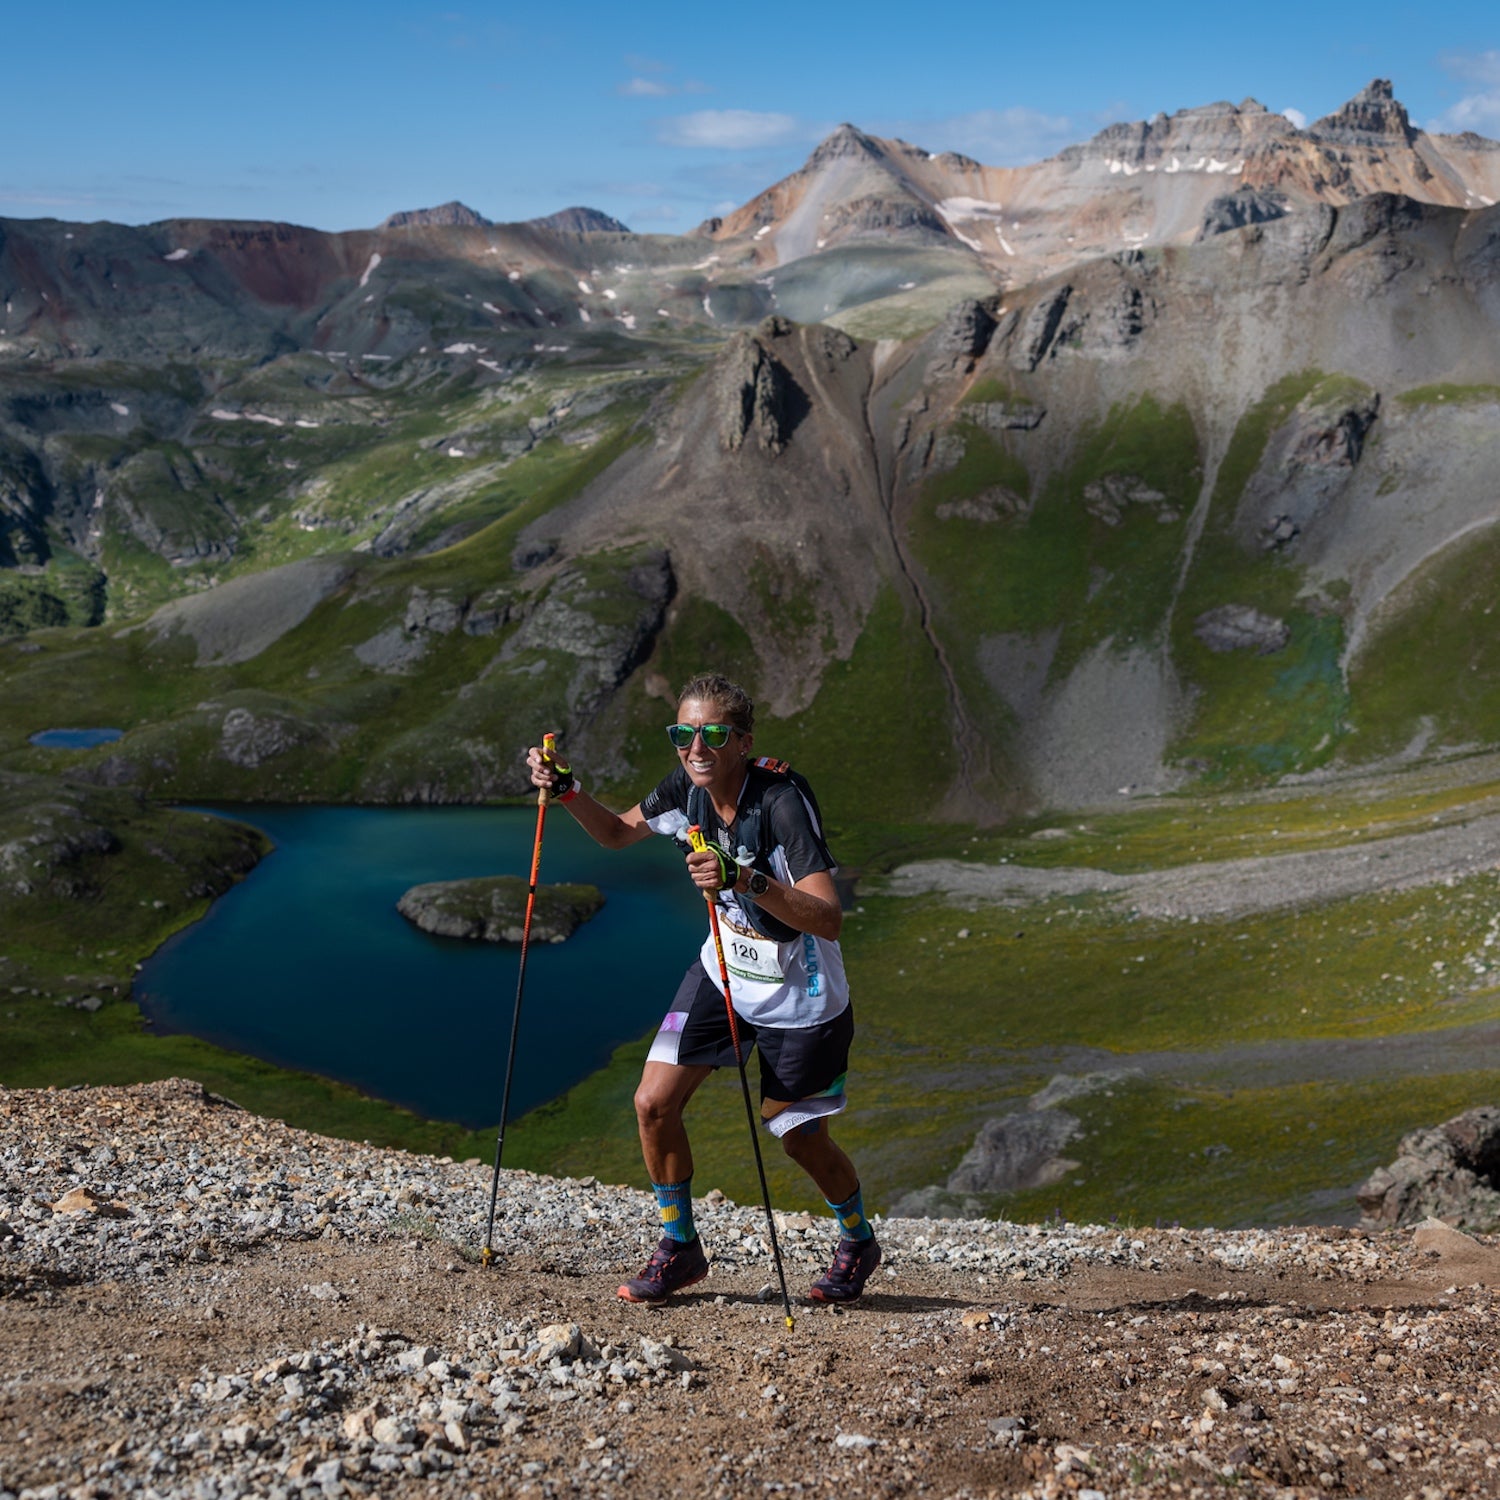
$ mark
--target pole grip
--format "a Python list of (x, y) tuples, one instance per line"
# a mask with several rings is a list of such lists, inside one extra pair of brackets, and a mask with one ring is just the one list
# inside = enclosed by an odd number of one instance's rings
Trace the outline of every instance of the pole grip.
[[(544, 760), (555, 764), (556, 744), (556, 737), (555, 732), (545, 732), (543, 738), (543, 754)], [(548, 805), (551, 799), (551, 789), (544, 786), (538, 789), (537, 803), (540, 808)]]

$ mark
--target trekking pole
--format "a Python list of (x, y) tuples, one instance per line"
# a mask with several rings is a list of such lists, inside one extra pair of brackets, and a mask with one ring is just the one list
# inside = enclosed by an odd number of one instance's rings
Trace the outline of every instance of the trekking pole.
[[(746, 1062), (741, 1049), (729, 975), (721, 935), (715, 893), (704, 892), (708, 904), (711, 930), (718, 961), (732, 1041), (768, 1226), (773, 1256), (781, 1292), (786, 1326), (790, 1331), (794, 1326), (780, 1249), (747, 1078)], [(706, 845), (700, 826), (694, 824), (687, 831), (690, 847), (696, 851), (702, 851)]]
[[(544, 786), (538, 789), (537, 802), (538, 811), (530, 871), (528, 894), (524, 915), (516, 991), (503, 1089), (485, 1243), (481, 1255), (481, 1265), (488, 1269), (496, 1258), (492, 1243), (505, 1131), (508, 1115), (532, 920), (536, 897), (545, 818), (551, 791)], [(543, 739), (543, 756), (563, 775), (571, 768), (555, 763), (555, 733), (546, 733)]]

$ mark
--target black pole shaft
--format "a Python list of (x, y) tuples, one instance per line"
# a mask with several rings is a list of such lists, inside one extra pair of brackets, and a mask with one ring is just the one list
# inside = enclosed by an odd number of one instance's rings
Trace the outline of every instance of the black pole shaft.
[[(732, 1044), (735, 1056), (769, 1232), (773, 1257), (782, 1297), (786, 1326), (791, 1329), (794, 1323), (760, 1144), (732, 997), (732, 989), (723, 947), (715, 895), (706, 892), (711, 931), (718, 961)], [(689, 838), (695, 848), (701, 847), (703, 835), (696, 825), (689, 830)]]

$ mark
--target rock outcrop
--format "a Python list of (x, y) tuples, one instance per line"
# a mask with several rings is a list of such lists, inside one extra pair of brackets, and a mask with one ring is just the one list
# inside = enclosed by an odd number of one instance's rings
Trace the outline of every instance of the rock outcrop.
[(718, 374), (719, 434), (725, 452), (736, 452), (752, 434), (766, 452), (776, 456), (785, 448), (797, 408), (807, 405), (788, 369), (775, 358), (768, 346), (770, 340), (791, 330), (785, 319), (768, 319), (754, 334), (737, 334), (723, 356)]
[(1215, 199), (1207, 206), (1197, 238), (1200, 242), (1219, 234), (1280, 218), (1288, 212), (1288, 200), (1285, 194), (1275, 190), (1245, 186)]
[[(422, 930), (435, 935), (517, 945), (523, 940), (529, 888), (527, 881), (514, 875), (418, 884), (410, 888), (398, 899), (397, 910)], [(561, 943), (602, 908), (605, 899), (597, 887), (586, 884), (538, 885), (529, 941)]]
[(1262, 655), (1271, 654), (1284, 648), (1290, 639), (1290, 629), (1285, 621), (1245, 605), (1229, 604), (1204, 612), (1194, 621), (1193, 632), (1210, 650), (1219, 653), (1246, 650)]
[(1038, 300), (1027, 314), (1010, 357), (1011, 367), (1028, 372), (1035, 371), (1049, 352), (1068, 306), (1073, 290), (1072, 285), (1063, 285)]
[(1460, 1230), (1487, 1232), (1500, 1228), (1500, 1107), (1486, 1106), (1470, 1110), (1444, 1123), (1412, 1132), (1401, 1139), (1396, 1160), (1390, 1166), (1377, 1168), (1356, 1194), (1367, 1228), (1409, 1227), (1432, 1217)]

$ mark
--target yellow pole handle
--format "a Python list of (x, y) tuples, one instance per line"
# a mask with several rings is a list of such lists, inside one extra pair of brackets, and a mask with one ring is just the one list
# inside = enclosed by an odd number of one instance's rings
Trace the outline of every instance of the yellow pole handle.
[[(570, 770), (569, 766), (558, 764), (556, 760), (556, 732), (546, 732), (543, 737), (543, 759), (553, 765), (555, 769), (564, 774)], [(541, 786), (538, 790), (538, 806), (546, 806), (551, 800), (551, 790)]]

